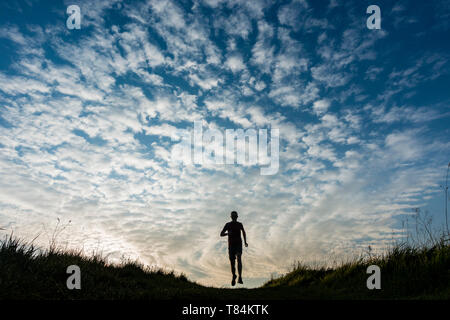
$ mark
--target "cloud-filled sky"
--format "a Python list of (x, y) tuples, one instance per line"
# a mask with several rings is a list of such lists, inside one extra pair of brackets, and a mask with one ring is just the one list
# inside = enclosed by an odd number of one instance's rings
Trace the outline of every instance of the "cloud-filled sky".
[[(115, 262), (125, 257), (185, 273), (189, 278), (203, 284), (226, 287), (230, 277), (226, 239), (218, 237), (232, 210), (237, 210), (247, 232), (249, 248), (244, 251), (244, 279), (249, 287), (261, 284), (273, 274), (285, 272), (295, 261), (332, 261), (371, 246), (382, 250), (392, 239), (404, 236), (401, 221), (415, 207), (429, 208), (436, 222), (442, 222), (443, 195), (439, 187), (450, 157), (449, 125), (450, 107), (450, 1), (376, 1), (381, 10), (381, 30), (366, 27), (368, 1), (323, 1), (299, 0), (274, 2), (262, 0), (134, 1), (2, 1), (0, 9), (0, 228), (29, 240), (41, 233), (36, 242), (45, 245), (57, 218), (72, 224), (60, 235), (60, 241), (70, 247), (101, 250)], [(242, 165), (196, 165), (173, 161), (172, 150), (177, 143), (179, 129), (192, 129), (195, 121), (201, 121), (204, 129), (280, 129), (279, 170), (275, 175), (261, 176), (259, 167)], [(66, 25), (68, 5), (77, 4), (81, 11), (81, 29), (69, 30)]]

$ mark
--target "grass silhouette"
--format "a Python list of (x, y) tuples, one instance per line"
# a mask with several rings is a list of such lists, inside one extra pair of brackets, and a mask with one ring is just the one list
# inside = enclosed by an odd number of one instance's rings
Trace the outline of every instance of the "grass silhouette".
[[(385, 254), (377, 257), (360, 258), (352, 262), (346, 263), (336, 268), (312, 268), (298, 264), (294, 270), (280, 278), (271, 280), (265, 284), (263, 288), (297, 288), (304, 291), (305, 295), (317, 298), (340, 299), (450, 299), (450, 246), (443, 241), (431, 247), (417, 248), (405, 245), (398, 245), (394, 247)], [(367, 290), (366, 281), (369, 275), (365, 272), (370, 265), (378, 265), (381, 270), (381, 290)]]
[[(444, 238), (434, 242), (432, 246), (415, 247), (404, 244), (397, 245), (381, 256), (360, 258), (333, 268), (314, 268), (299, 264), (294, 267), (292, 271), (279, 278), (270, 280), (260, 288), (252, 289), (222, 289), (202, 286), (188, 280), (184, 275), (144, 266), (138, 262), (128, 261), (118, 264), (110, 264), (98, 254), (87, 256), (80, 251), (71, 251), (58, 249), (54, 246), (47, 250), (41, 250), (10, 235), (0, 242), (0, 299), (78, 300), (105, 299), (187, 299), (240, 300), (265, 299), (269, 300), (302, 299), (450, 299), (450, 247)], [(81, 290), (69, 290), (66, 286), (67, 275), (66, 268), (70, 265), (78, 265), (81, 270)], [(381, 268), (381, 290), (367, 290), (366, 281), (369, 276), (366, 272), (367, 267), (374, 264)]]

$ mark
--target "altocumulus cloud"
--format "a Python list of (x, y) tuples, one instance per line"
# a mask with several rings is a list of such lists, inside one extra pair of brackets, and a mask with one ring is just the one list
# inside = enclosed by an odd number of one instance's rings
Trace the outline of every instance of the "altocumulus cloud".
[[(239, 212), (247, 231), (250, 246), (245, 254), (245, 275), (249, 286), (259, 285), (275, 272), (284, 272), (294, 260), (327, 262), (369, 246), (380, 250), (394, 237), (403, 237), (398, 217), (415, 207), (436, 203), (440, 174), (449, 157), (449, 91), (441, 89), (449, 85), (449, 44), (438, 39), (448, 30), (440, 19), (448, 9), (433, 3), (424, 11), (417, 8), (395, 10), (389, 2), (379, 2), (383, 16), (382, 30), (367, 30), (365, 7), (360, 1), (320, 3), (309, 1), (198, 1), (187, 3), (168, 1), (79, 1), (82, 15), (81, 30), (68, 30), (65, 26), (67, 2), (24, 2), (2, 3), (0, 31), (0, 226), (30, 240), (45, 226), (50, 229), (57, 217), (72, 222), (59, 241), (69, 247), (83, 247), (87, 250), (101, 250), (115, 261), (124, 256), (183, 272), (200, 283), (221, 286), (229, 281), (226, 242), (218, 236), (232, 209)], [(202, 120), (205, 129), (280, 129), (280, 165), (277, 175), (262, 176), (258, 167), (237, 165), (199, 166), (171, 161), (170, 155), (180, 129), (192, 128), (193, 122)], [(434, 24), (436, 28), (420, 28), (421, 23)], [(46, 246), (45, 233), (36, 240)]]

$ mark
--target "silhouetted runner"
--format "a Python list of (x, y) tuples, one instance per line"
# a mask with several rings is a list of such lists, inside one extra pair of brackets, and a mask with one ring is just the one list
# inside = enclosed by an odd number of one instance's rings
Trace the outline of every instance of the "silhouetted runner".
[(228, 248), (232, 274), (233, 275), (231, 284), (234, 286), (236, 282), (235, 263), (235, 259), (237, 256), (238, 268), (238, 275), (239, 273), (238, 283), (243, 284), (242, 277), (242, 262), (241, 260), (242, 250), (241, 229), (243, 234), (245, 247), (249, 247), (246, 241), (246, 234), (242, 223), (237, 221), (238, 215), (236, 211), (232, 211), (231, 214), (232, 221), (225, 224), (224, 228), (221, 232), (220, 236), (228, 236)]

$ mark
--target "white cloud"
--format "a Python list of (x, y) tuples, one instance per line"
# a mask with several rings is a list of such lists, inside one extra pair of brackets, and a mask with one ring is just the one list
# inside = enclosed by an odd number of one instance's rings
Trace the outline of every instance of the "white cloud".
[(422, 143), (418, 140), (416, 136), (416, 132), (412, 131), (407, 131), (405, 132), (392, 133), (386, 136), (385, 142), (386, 146), (390, 149), (394, 157), (401, 161), (410, 160), (414, 160), (422, 154), (423, 147)]
[(292, 87), (288, 86), (281, 86), (271, 90), (269, 96), (273, 98), (278, 103), (283, 106), (287, 106), (298, 107), (310, 103), (318, 97), (319, 90), (316, 85), (312, 81), (305, 86)]
[(255, 65), (259, 67), (264, 73), (269, 73), (273, 62), (274, 56), (274, 47), (270, 44), (270, 40), (274, 34), (273, 27), (264, 21), (258, 21), (258, 37), (256, 42), (252, 49), (252, 55), (251, 62)]
[(245, 69), (245, 65), (241, 56), (237, 55), (232, 55), (226, 60), (225, 64), (233, 73), (238, 72), (244, 69)]
[(330, 101), (326, 99), (322, 99), (314, 102), (313, 107), (313, 111), (317, 114), (321, 114), (325, 113), (328, 109), (330, 105)]
[(339, 72), (335, 69), (329, 66), (325, 65), (316, 66), (311, 68), (312, 77), (317, 80), (325, 83), (329, 87), (339, 87), (347, 84), (350, 79), (350, 75), (345, 72)]

